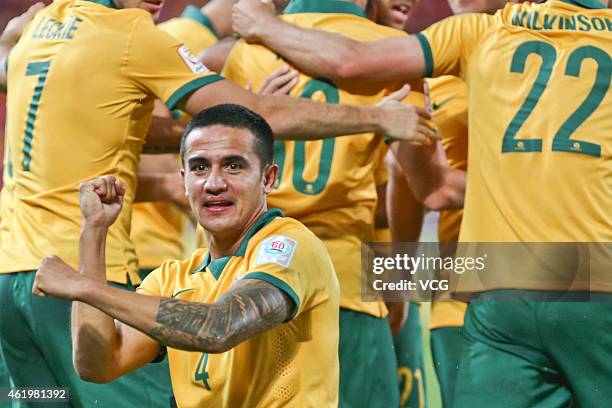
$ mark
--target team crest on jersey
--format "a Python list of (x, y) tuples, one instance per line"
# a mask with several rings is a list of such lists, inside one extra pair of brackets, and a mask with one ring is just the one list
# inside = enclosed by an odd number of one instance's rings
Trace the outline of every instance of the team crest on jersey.
[(297, 245), (297, 241), (286, 236), (277, 235), (268, 238), (263, 241), (256, 258), (256, 265), (260, 265), (269, 263), (273, 263), (288, 268), (292, 261)]
[(181, 57), (193, 73), (199, 74), (203, 73), (208, 72), (208, 68), (192, 54), (189, 50), (186, 45), (182, 45), (178, 50), (178, 52)]

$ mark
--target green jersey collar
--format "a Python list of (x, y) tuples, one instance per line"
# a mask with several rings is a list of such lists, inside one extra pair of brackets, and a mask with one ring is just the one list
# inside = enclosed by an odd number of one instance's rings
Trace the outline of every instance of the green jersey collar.
[(192, 5), (188, 5), (184, 10), (181, 17), (193, 20), (203, 25), (208, 28), (215, 37), (219, 38), (218, 32), (216, 30), (211, 20), (201, 10), (201, 9)]
[(117, 9), (119, 9), (118, 8), (113, 1), (114, 0), (85, 0), (88, 1), (102, 5), (110, 8)]
[(604, 9), (606, 8), (602, 3), (597, 0), (560, 0), (560, 1), (571, 4), (581, 7), (591, 9)]
[(315, 13), (325, 13), (346, 14), (350, 14), (365, 18), (367, 17), (364, 11), (354, 4), (347, 1), (339, 0), (291, 0), (290, 4), (284, 10), (283, 14)]
[[(277, 209), (270, 209), (261, 215), (257, 221), (249, 230), (241, 242), (239, 248), (233, 256), (244, 256), (249, 242), (252, 237), (277, 217), (285, 217), (281, 210)], [(228, 256), (217, 259), (211, 261), (210, 251), (208, 252), (203, 261), (192, 273), (203, 272), (207, 267), (215, 277), (218, 280), (222, 273), (232, 256)]]

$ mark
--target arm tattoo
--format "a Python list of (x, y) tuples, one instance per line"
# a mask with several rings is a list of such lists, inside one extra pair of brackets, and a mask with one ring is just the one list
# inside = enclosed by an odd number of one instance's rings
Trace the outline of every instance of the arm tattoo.
[(246, 279), (238, 283), (236, 287), (225, 294), (214, 303), (198, 303), (166, 298), (161, 299), (156, 320), (157, 326), (148, 333), (162, 345), (189, 351), (196, 351), (217, 353), (227, 351), (241, 342), (255, 335), (275, 327), (290, 318), (296, 305), (283, 291), (262, 280)]

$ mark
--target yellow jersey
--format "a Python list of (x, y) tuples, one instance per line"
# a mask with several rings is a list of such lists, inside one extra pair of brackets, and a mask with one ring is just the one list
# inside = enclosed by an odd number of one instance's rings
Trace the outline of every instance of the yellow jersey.
[[(470, 168), (468, 178), (460, 242), (612, 242), (612, 134), (608, 123), (612, 113), (612, 99), (610, 92), (612, 37), (612, 11), (595, 0), (551, 0), (544, 3), (509, 4), (494, 15), (471, 14), (448, 18), (417, 35), (425, 55), (427, 76), (458, 75), (465, 79), (468, 89), (468, 118)], [(612, 291), (604, 264), (611, 259), (610, 249), (591, 248), (590, 284), (547, 278), (552, 273), (542, 268), (513, 268), (513, 276), (499, 272), (487, 282), (470, 282), (474, 291), (508, 287), (541, 290), (576, 290)], [(513, 250), (520, 251), (523, 246), (514, 246)]]
[[(172, 259), (181, 259), (187, 255), (185, 241), (185, 229), (191, 225), (186, 214), (172, 203), (164, 202), (155, 202), (151, 203), (137, 203), (133, 205), (131, 237), (134, 244), (140, 268), (150, 269), (158, 267), (162, 262)], [(196, 6), (188, 5), (180, 17), (171, 19), (158, 25), (159, 28), (176, 38), (196, 54), (213, 45), (217, 42), (217, 36), (213, 26), (209, 19)]]
[[(444, 76), (436, 78), (427, 78), (427, 82), (432, 104), (433, 120), (441, 135), (441, 142), (444, 148), (449, 165), (453, 169), (467, 171), (467, 150), (468, 146), (467, 111), (467, 91), (465, 83), (459, 78), (454, 76)], [(429, 328), (434, 329), (444, 327), (452, 327), (463, 326), (465, 311), (468, 305), (464, 302), (454, 301), (444, 298), (432, 302)], [(458, 241), (462, 215), (462, 210), (445, 210), (440, 212), (438, 227), (438, 237), (440, 242), (445, 243)]]
[(44, 256), (57, 255), (76, 267), (81, 220), (78, 186), (80, 182), (106, 174), (114, 175), (126, 185), (126, 195), (122, 212), (110, 230), (106, 247), (107, 278), (123, 284), (129, 278), (134, 283), (138, 283), (137, 263), (133, 245), (129, 239), (131, 208), (134, 196), (139, 154), (149, 126), (154, 99), (159, 98), (172, 107), (183, 97), (198, 88), (223, 78), (209, 71), (192, 57), (187, 48), (171, 36), (155, 27), (151, 15), (140, 8), (116, 10), (111, 1), (56, 0), (36, 15), (11, 53), (8, 63), (7, 121), (6, 136), (10, 153), (6, 164), (12, 168), (10, 203), (11, 215), (2, 206), (2, 235), (0, 251), (0, 273), (35, 270)]
[(173, 18), (159, 24), (158, 27), (163, 30), (174, 36), (185, 44), (196, 55), (213, 45), (218, 41), (218, 35), (214, 26), (208, 17), (199, 8), (192, 5), (188, 5), (183, 12), (180, 17)]
[(338, 359), (339, 291), (338, 282), (329, 256), (323, 244), (304, 225), (293, 219), (284, 217), (278, 209), (266, 211), (248, 232), (235, 255), (212, 260), (206, 249), (197, 249), (188, 260), (167, 262), (146, 277), (138, 290), (142, 294), (176, 298), (188, 301), (213, 303), (229, 290), (236, 279), (261, 279), (284, 291), (296, 304), (295, 314), (290, 321), (243, 342), (225, 353), (214, 354), (168, 349), (168, 354), (173, 391), (178, 404), (182, 408), (209, 407), (338, 407), (339, 367)]
[[(301, 221), (323, 241), (331, 255), (341, 286), (341, 307), (379, 317), (386, 315), (384, 303), (361, 303), (361, 243), (373, 241), (373, 222), (377, 199), (375, 175), (383, 137), (371, 134), (326, 139), (321, 141), (275, 141), (275, 161), (280, 167), (278, 184), (267, 199), (271, 206), (280, 208), (290, 216)], [(357, 40), (367, 41), (407, 35), (406, 33), (371, 22), (360, 8), (350, 2), (327, 0), (306, 0), (289, 4), (281, 19), (301, 27), (340, 33)], [(330, 103), (353, 104), (375, 104), (392, 91), (400, 87), (400, 83), (362, 83), (347, 81), (337, 83), (300, 74), (292, 95)], [(259, 88), (270, 73), (287, 63), (262, 46), (248, 44), (241, 40), (234, 47), (224, 67), (223, 75), (243, 86), (251, 81), (255, 89)], [(424, 94), (412, 91), (407, 101), (424, 107)], [(420, 81), (411, 87), (417, 91), (422, 88)]]
[(468, 88), (469, 132), (469, 157), (472, 164), (468, 176), (464, 216), (459, 240), (469, 242), (612, 242), (612, 134), (609, 130), (612, 113), (612, 97), (609, 91), (612, 66), (610, 54), (612, 50), (612, 11), (594, 0), (550, 1), (543, 3), (509, 4), (495, 15), (473, 14), (451, 17), (430, 27), (418, 35), (426, 57), (428, 76), (458, 75), (465, 79)]

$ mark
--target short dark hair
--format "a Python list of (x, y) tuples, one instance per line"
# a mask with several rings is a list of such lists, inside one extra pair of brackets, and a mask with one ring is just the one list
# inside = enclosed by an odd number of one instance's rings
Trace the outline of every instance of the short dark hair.
[(262, 169), (267, 165), (273, 163), (274, 141), (272, 129), (265, 119), (251, 110), (243, 106), (234, 104), (220, 104), (204, 110), (194, 116), (187, 126), (181, 138), (180, 145), (180, 154), (181, 160), (184, 164), (185, 145), (186, 140), (191, 132), (195, 129), (199, 129), (216, 125), (220, 125), (232, 128), (249, 130), (253, 135), (255, 140), (254, 147), (255, 152), (260, 160)]

